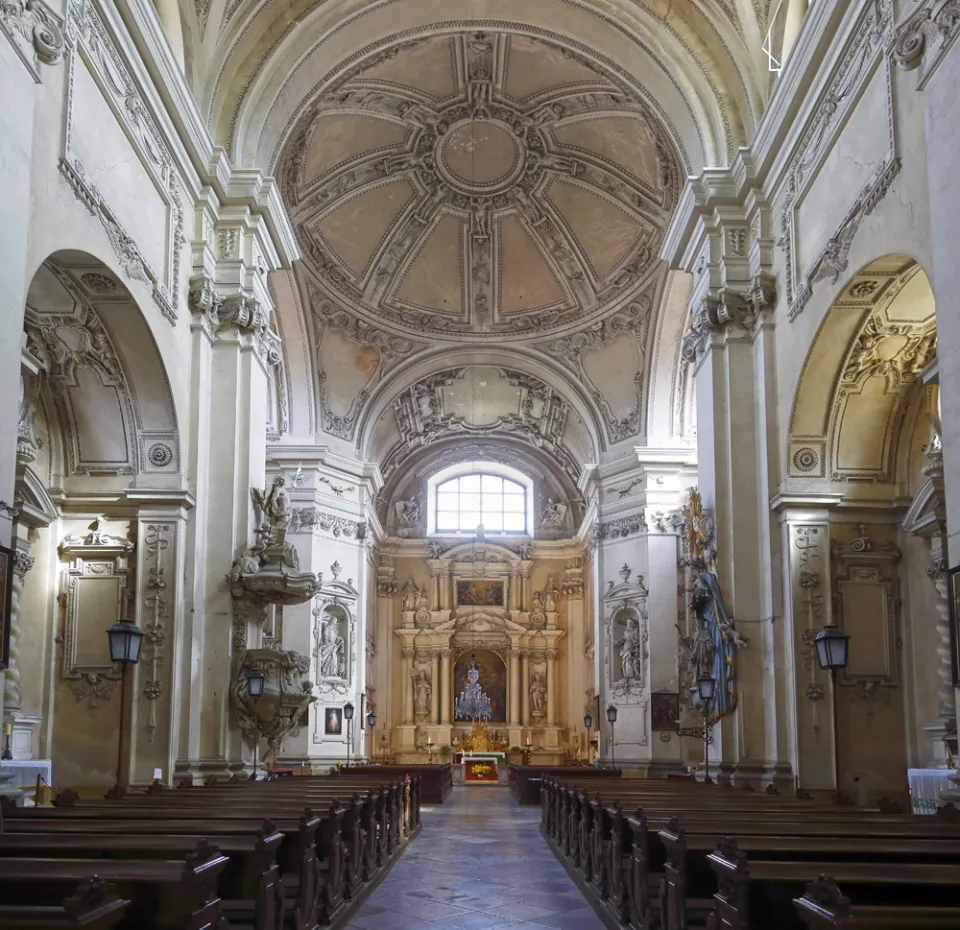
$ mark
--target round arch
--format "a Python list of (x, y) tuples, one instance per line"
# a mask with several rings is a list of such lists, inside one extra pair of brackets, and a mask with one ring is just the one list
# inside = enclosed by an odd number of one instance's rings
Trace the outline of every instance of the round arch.
[(929, 280), (919, 263), (904, 254), (892, 254), (873, 261), (855, 273), (841, 290), (824, 317), (799, 377), (789, 424), (787, 466), (790, 479), (815, 479), (824, 484), (853, 481), (892, 486), (903, 478), (901, 439), (909, 432), (909, 411), (917, 396), (920, 374), (936, 353), (935, 304)]
[(89, 253), (66, 249), (50, 255), (35, 272), (28, 290), (24, 318), (27, 348), (40, 367), (40, 395), (49, 414), (49, 429), (59, 428), (60, 438), (51, 451), (63, 450), (48, 462), (53, 477), (112, 476), (122, 478), (140, 476), (157, 485), (178, 481), (181, 468), (180, 429), (170, 380), (149, 326), (131, 293), (113, 271)]

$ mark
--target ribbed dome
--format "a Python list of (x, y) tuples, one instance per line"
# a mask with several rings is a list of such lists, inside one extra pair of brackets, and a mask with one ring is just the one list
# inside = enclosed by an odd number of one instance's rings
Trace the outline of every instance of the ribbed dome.
[(578, 328), (625, 305), (660, 267), (656, 255), (680, 176), (671, 143), (647, 105), (623, 91), (585, 59), (540, 40), (508, 34), (474, 33), (429, 38), (391, 49), (321, 97), (303, 117), (284, 156), (285, 189), (307, 267), (329, 297), (372, 321), (406, 333), (472, 340), (524, 338)]

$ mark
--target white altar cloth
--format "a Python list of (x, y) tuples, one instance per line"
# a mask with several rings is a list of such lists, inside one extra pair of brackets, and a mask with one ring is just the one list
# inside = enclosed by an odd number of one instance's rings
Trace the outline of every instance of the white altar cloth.
[(917, 769), (908, 769), (908, 780), (911, 798), (911, 809), (914, 814), (935, 814), (938, 808), (940, 792), (944, 790), (958, 787), (946, 778), (953, 772), (949, 769), (921, 768)]

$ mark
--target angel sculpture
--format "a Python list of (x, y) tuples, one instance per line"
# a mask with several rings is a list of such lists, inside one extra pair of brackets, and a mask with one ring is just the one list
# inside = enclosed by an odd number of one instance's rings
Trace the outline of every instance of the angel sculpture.
[(260, 526), (267, 529), (258, 529), (258, 535), (263, 545), (280, 545), (284, 543), (286, 530), (291, 518), (290, 500), (285, 489), (285, 478), (279, 474), (274, 480), (270, 488), (262, 491), (256, 488), (251, 488), (251, 496), (260, 521)]

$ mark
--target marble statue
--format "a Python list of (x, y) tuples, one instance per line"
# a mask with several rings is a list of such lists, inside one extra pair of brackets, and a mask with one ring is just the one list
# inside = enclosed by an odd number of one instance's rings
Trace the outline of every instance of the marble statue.
[(532, 680), (530, 684), (530, 698), (531, 712), (535, 714), (542, 714), (544, 711), (544, 702), (546, 694), (546, 685), (543, 678), (543, 673), (539, 670), (534, 672)]
[(417, 606), (417, 602), (420, 593), (419, 589), (411, 577), (401, 591), (401, 597), (402, 609), (405, 611), (414, 611)]
[(547, 580), (543, 595), (545, 610), (548, 612), (555, 612), (557, 608), (557, 598), (559, 593), (554, 585), (553, 578), (553, 573), (547, 575)]
[(325, 678), (345, 678), (344, 645), (343, 639), (336, 631), (336, 622), (331, 618), (324, 622), (320, 643), (318, 649), (318, 663), (320, 675)]
[(549, 496), (541, 511), (541, 526), (545, 529), (561, 529), (567, 509), (567, 505), (555, 500)]
[(641, 649), (639, 626), (635, 618), (632, 617), (628, 619), (624, 635), (618, 644), (621, 650), (621, 670), (623, 679), (632, 680), (640, 677)]
[(285, 488), (285, 478), (279, 474), (274, 480), (270, 488), (262, 491), (256, 488), (251, 488), (251, 494), (255, 507), (262, 516), (262, 520), (258, 535), (263, 545), (278, 544), (284, 541), (286, 528), (290, 521), (292, 513), (290, 500)]
[(430, 712), (430, 704), (432, 693), (432, 685), (425, 669), (421, 669), (417, 674), (414, 681), (415, 699), (415, 711), (417, 715), (428, 715)]

